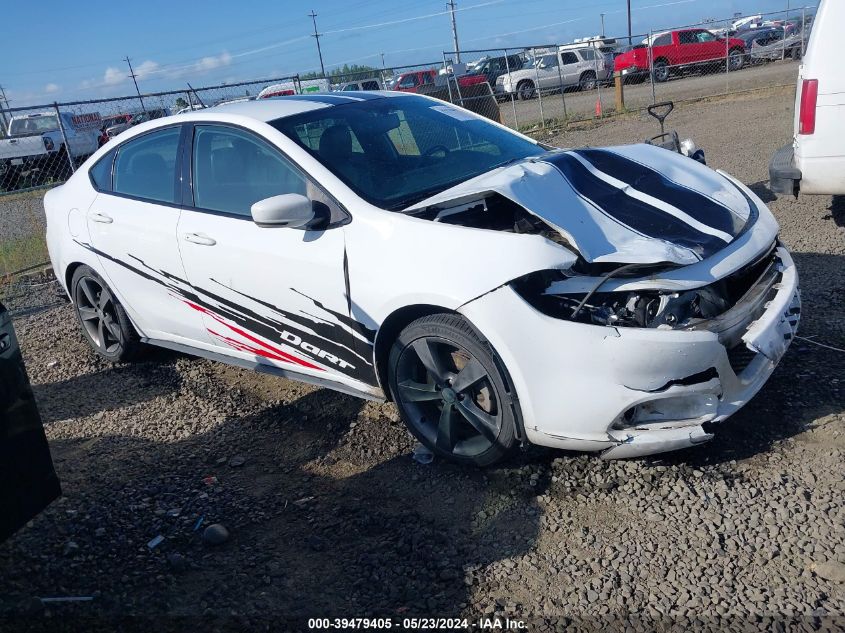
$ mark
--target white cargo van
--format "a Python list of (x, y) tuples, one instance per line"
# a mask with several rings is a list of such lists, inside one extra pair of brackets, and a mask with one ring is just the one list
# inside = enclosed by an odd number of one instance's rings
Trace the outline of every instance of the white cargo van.
[(774, 193), (795, 195), (799, 193), (832, 195), (845, 194), (845, 73), (840, 65), (838, 47), (841, 43), (845, 21), (845, 0), (821, 0), (798, 76), (795, 106), (793, 142), (777, 151), (770, 163), (770, 187)]

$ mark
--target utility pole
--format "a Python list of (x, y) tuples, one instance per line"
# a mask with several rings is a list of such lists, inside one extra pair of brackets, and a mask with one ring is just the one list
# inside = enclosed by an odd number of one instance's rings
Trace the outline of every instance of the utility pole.
[(325, 72), (319, 39), (320, 35), (317, 30), (316, 19), (317, 14), (312, 9), (311, 13), (307, 15), (311, 16), (314, 27), (314, 32), (313, 36), (316, 40), (317, 47), (320, 63), (322, 76), (325, 77)]
[(455, 4), (454, 0), (450, 0), (447, 3), (450, 9), (452, 29), (454, 47), (455, 53), (455, 57), (456, 63), (460, 63), (461, 59), (458, 40), (455, 15)]
[(604, 16), (606, 15), (603, 13), (600, 14), (601, 20), (601, 36), (604, 37), (605, 33)]
[(628, 29), (628, 34), (629, 46), (632, 45), (632, 36), (631, 5), (631, 1), (627, 0), (627, 7)]
[(130, 76), (133, 80), (136, 90), (141, 106), (143, 112), (146, 113), (145, 106), (137, 82), (136, 76), (132, 68), (130, 58), (126, 55), (125, 60), (129, 67), (130, 72)]
[(385, 68), (385, 53), (381, 52), (383, 53), (380, 53), (381, 57), (382, 67), (384, 71)]

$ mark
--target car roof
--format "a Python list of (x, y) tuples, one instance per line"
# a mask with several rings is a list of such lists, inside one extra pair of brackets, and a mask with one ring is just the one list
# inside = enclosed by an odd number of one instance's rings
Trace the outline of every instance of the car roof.
[(212, 113), (223, 113), (243, 116), (266, 122), (315, 110), (351, 103), (394, 97), (407, 97), (407, 93), (398, 93), (394, 91), (343, 91), (345, 92), (314, 93), (273, 97), (251, 101), (222, 104), (201, 110), (180, 114), (178, 117), (203, 119)]

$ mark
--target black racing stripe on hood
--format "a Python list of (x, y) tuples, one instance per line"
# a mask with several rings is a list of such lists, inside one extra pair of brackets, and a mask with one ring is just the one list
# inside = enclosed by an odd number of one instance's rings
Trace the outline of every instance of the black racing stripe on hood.
[(610, 151), (601, 149), (581, 149), (572, 151), (587, 160), (597, 169), (629, 185), (634, 189), (670, 204), (701, 223), (736, 237), (745, 222), (727, 207), (708, 196), (668, 179), (661, 173), (645, 165)]
[(605, 182), (593, 174), (573, 156), (561, 152), (545, 156), (541, 159), (556, 167), (578, 194), (611, 219), (644, 236), (665, 241), (687, 249), (705, 258), (725, 247), (725, 241), (715, 236), (699, 231), (682, 220), (660, 209), (629, 196), (621, 190)]

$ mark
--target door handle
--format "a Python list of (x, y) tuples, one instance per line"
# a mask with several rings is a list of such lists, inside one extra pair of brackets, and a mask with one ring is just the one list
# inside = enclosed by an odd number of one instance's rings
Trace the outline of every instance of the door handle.
[(107, 215), (100, 213), (92, 213), (90, 217), (92, 221), (105, 224), (109, 224), (113, 223), (113, 218)]
[(213, 246), (216, 244), (216, 240), (204, 234), (198, 233), (184, 233), (184, 239), (189, 242), (200, 245), (209, 246)]

